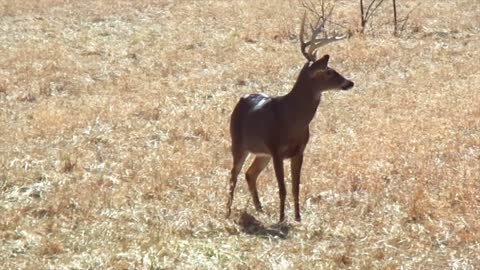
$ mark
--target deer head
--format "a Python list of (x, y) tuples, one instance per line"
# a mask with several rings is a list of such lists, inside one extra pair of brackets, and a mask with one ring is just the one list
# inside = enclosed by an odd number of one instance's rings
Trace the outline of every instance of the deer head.
[[(328, 90), (333, 90), (337, 89), (348, 90), (352, 88), (354, 84), (352, 81), (346, 79), (340, 74), (332, 68), (328, 67), (329, 55), (327, 54), (318, 60), (316, 55), (317, 49), (329, 43), (345, 39), (345, 36), (340, 36), (328, 37), (324, 29), (325, 21), (319, 19), (313, 27), (311, 24), (311, 37), (309, 41), (305, 42), (304, 37), (305, 22), (306, 14), (303, 15), (299, 38), (300, 39), (301, 51), (307, 61), (307, 62), (301, 72), (302, 80), (312, 86), (312, 89), (317, 92), (322, 92)], [(318, 35), (323, 32), (323, 37), (319, 39)]]

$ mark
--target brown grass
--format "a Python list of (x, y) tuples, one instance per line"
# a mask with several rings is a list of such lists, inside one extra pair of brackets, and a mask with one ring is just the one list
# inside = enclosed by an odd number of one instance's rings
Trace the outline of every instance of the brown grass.
[[(279, 96), (289, 91), (303, 62), (296, 37), (302, 11), (297, 2), (283, 0), (269, 1), (70, 1), (58, 0), (24, 1), (0, 0), (0, 265), (5, 269), (82, 269), (245, 268), (458, 269), (480, 268), (480, 63), (480, 4), (476, 1), (425, 1), (412, 13), (406, 30), (397, 38), (393, 37), (388, 5), (382, 9), (364, 36), (358, 34), (359, 18), (356, 1), (337, 1), (335, 18), (355, 34), (348, 40), (322, 49), (333, 57), (331, 65), (356, 82), (353, 92), (327, 93), (311, 126), (312, 137), (306, 155), (301, 187), (302, 223), (293, 223), (292, 202), (288, 196), (287, 224), (278, 225), (278, 194), (271, 166), (260, 176), (259, 191), (266, 213), (255, 213), (245, 182), (241, 180), (236, 193), (233, 218), (224, 219), (228, 175), (231, 163), (228, 128), (229, 114), (240, 96), (257, 91)], [(402, 15), (416, 5), (415, 1), (400, 1)]]

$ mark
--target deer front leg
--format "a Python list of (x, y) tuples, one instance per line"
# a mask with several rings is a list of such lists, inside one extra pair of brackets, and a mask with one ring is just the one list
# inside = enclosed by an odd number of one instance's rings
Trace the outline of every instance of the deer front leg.
[(293, 157), (291, 160), (291, 165), (292, 187), (292, 192), (294, 197), (295, 213), (295, 220), (299, 222), (301, 219), (299, 201), (299, 192), (301, 169), (303, 161), (303, 153)]
[(285, 217), (284, 211), (285, 207), (285, 203), (286, 191), (284, 177), (283, 159), (277, 155), (273, 157), (274, 168), (278, 184), (279, 189), (280, 205), (280, 222), (283, 222)]

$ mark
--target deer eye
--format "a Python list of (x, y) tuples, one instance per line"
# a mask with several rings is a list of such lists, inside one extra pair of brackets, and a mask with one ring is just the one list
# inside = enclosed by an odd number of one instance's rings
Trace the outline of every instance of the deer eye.
[(326, 75), (329, 76), (333, 76), (333, 71), (331, 69), (327, 69), (325, 72)]

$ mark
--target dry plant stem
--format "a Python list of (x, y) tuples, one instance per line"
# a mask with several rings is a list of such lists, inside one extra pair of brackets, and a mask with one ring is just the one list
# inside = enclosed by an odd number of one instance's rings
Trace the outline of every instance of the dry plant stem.
[(399, 27), (395, 24), (397, 28), (398, 31), (395, 33), (399, 34), (397, 33), (404, 31), (407, 24), (409, 18), (412, 12), (414, 11), (420, 6), (421, 2), (420, 2), (407, 13), (403, 19), (398, 20), (398, 23), (401, 23), (401, 26)]
[(385, 0), (371, 0), (366, 9), (365, 11), (363, 1), (364, 0), (360, 0), (361, 21), (361, 32), (364, 33), (366, 26), (368, 23), (373, 17), (373, 16), (379, 7), (384, 1)]
[(396, 37), (397, 33), (397, 15), (396, 0), (392, 0), (393, 4), (393, 8), (394, 20), (394, 34)]

